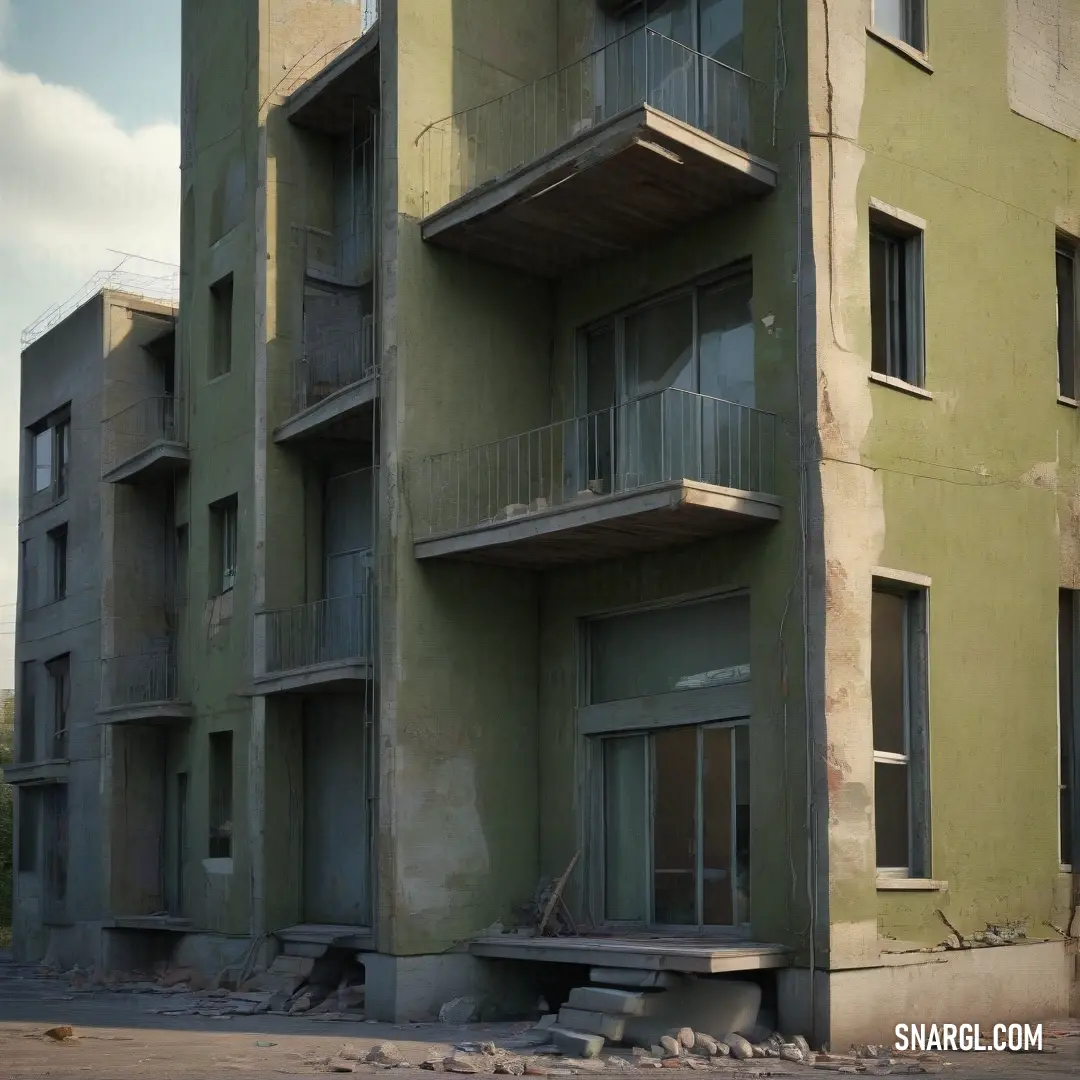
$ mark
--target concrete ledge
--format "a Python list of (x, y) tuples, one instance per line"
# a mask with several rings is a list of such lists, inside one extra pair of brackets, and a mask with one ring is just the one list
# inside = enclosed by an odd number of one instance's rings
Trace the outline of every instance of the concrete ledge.
[(339, 390), (317, 403), (292, 416), (275, 429), (273, 436), (275, 442), (283, 443), (327, 433), (330, 429), (372, 405), (376, 397), (376, 376), (372, 375)]
[(469, 949), (475, 956), (509, 959), (671, 971), (702, 974), (769, 969), (788, 966), (792, 952), (785, 946), (755, 942), (702, 940), (694, 937), (620, 937), (530, 938), (507, 934), (480, 938), (473, 941)]
[(140, 480), (150, 480), (164, 474), (169, 474), (186, 469), (190, 462), (190, 453), (186, 445), (175, 442), (158, 441), (136, 454), (129, 457), (103, 473), (101, 479), (107, 483), (130, 483)]
[(195, 710), (190, 703), (179, 701), (160, 701), (132, 705), (118, 706), (97, 710), (98, 722), (102, 724), (127, 724), (131, 723), (161, 725), (176, 723), (185, 723), (194, 718)]
[(68, 778), (69, 759), (52, 759), (50, 760), (6, 765), (3, 770), (3, 777), (5, 782), (12, 785), (26, 785), (56, 783), (66, 783)]
[(251, 693), (257, 696), (277, 694), (328, 693), (354, 692), (375, 678), (370, 661), (362, 659), (335, 661), (277, 673), (266, 673), (255, 676)]

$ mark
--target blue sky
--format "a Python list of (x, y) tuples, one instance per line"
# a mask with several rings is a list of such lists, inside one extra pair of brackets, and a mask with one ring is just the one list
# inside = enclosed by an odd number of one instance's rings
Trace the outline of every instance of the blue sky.
[(179, 206), (180, 0), (0, 0), (0, 263), (5, 269), (0, 296), (0, 687), (13, 686), (12, 654), (17, 575), (18, 463), (19, 441), (18, 394), (20, 332), (49, 307), (73, 295), (95, 272), (118, 265), (111, 249), (174, 262), (179, 258)]
[(46, 82), (72, 86), (86, 93), (129, 130), (153, 123), (179, 123), (180, 95), (180, 0), (9, 0), (7, 24), (0, 47), (0, 59), (17, 71), (34, 73)]

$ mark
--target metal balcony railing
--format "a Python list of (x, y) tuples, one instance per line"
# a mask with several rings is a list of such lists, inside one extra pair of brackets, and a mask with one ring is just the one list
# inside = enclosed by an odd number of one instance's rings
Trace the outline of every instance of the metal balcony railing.
[(362, 0), (361, 23), (361, 33), (364, 34), (371, 28), (378, 19), (379, 13), (379, 4), (378, 0)]
[(772, 493), (774, 482), (775, 416), (746, 406), (678, 389), (666, 389), (608, 409), (477, 447), (432, 456), (423, 460), (414, 510), (417, 536), (434, 536), (489, 524), (603, 496), (626, 493), (661, 483), (687, 480), (749, 492)]
[(295, 373), (294, 410), (299, 413), (344, 388), (372, 376), (375, 371), (374, 319), (365, 315), (361, 325), (350, 330), (332, 332), (308, 347), (305, 355), (296, 360)]
[(161, 649), (140, 654), (103, 658), (101, 662), (101, 692), (100, 707), (104, 709), (174, 701), (179, 699), (176, 653), (170, 649)]
[(738, 149), (748, 148), (750, 77), (646, 27), (627, 35), (560, 70), (503, 96), (430, 125), (420, 136), (425, 172), (425, 216), (486, 184), (534, 161), (585, 132), (645, 103)]
[(255, 616), (264, 623), (266, 650), (265, 675), (293, 671), (329, 663), (370, 658), (373, 633), (373, 605), (370, 578), (367, 586), (355, 595), (321, 600), (285, 609), (264, 612)]
[(171, 394), (145, 398), (103, 421), (102, 468), (107, 472), (157, 443), (164, 442), (182, 444), (187, 440), (184, 431), (182, 402)]

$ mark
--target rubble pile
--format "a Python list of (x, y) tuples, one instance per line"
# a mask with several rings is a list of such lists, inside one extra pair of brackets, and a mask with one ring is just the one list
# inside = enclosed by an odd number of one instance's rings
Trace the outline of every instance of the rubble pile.
[(155, 965), (153, 972), (102, 972), (92, 968), (88, 972), (76, 967), (66, 973), (70, 988), (76, 990), (102, 988), (118, 993), (169, 995), (169, 1001), (153, 1011), (166, 1016), (197, 1015), (212, 1017), (247, 1016), (265, 1013), (296, 1016), (303, 1015), (317, 1019), (364, 1020), (365, 989), (363, 968), (357, 963), (341, 961), (326, 963), (310, 958), (282, 954), (277, 957), (268, 969), (238, 984), (225, 974), (209, 986), (194, 969), (162, 963)]

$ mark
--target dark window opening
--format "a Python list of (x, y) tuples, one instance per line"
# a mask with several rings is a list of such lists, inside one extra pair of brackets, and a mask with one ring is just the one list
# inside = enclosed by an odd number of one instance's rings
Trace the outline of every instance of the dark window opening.
[(210, 761), (209, 765), (210, 807), (209, 858), (230, 858), (232, 853), (233, 811), (233, 732), (213, 732), (209, 737)]
[(231, 273), (210, 287), (211, 317), (211, 339), (209, 378), (215, 378), (230, 372), (232, 367), (234, 286)]
[(1057, 322), (1058, 376), (1058, 395), (1075, 400), (1078, 391), (1077, 368), (1077, 351), (1076, 250), (1070, 246), (1059, 242), (1056, 254)]
[(47, 535), (49, 544), (50, 562), (50, 599), (55, 602), (65, 598), (67, 591), (68, 539), (68, 526), (64, 524), (49, 531)]
[(871, 367), (874, 372), (918, 386), (923, 386), (923, 330), (921, 237), (919, 233), (894, 230), (881, 224), (872, 224), (870, 238)]

